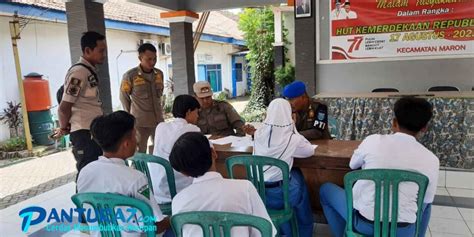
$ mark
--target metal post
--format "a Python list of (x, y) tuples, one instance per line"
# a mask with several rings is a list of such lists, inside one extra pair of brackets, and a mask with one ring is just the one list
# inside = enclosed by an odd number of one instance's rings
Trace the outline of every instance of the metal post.
[(17, 44), (17, 40), (20, 39), (19, 19), (16, 13), (13, 17), (13, 21), (10, 22), (10, 30), (14, 57), (16, 69), (18, 86), (20, 90), (20, 96), (22, 108), (22, 116), (23, 120), (24, 130), (26, 141), (28, 151), (32, 151), (32, 140), (30, 132), (29, 122), (28, 117), (25, 97), (22, 77), (18, 51)]

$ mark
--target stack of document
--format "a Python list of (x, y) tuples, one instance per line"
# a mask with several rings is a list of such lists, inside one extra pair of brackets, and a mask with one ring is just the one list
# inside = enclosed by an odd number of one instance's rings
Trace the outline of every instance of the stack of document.
[(231, 147), (246, 147), (253, 146), (253, 142), (254, 143), (251, 138), (252, 137), (247, 136), (243, 137), (231, 136), (229, 136), (214, 140), (210, 140), (212, 144), (223, 145), (231, 144)]

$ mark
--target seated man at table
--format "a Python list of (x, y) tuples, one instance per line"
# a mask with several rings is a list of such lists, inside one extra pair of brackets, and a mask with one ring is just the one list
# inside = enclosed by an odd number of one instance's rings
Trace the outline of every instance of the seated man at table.
[[(311, 157), (314, 153), (315, 147), (304, 137), (296, 131), (294, 122), (291, 117), (292, 113), (291, 107), (288, 101), (279, 98), (272, 101), (268, 107), (266, 117), (263, 123), (263, 126), (257, 129), (254, 134), (255, 142), (253, 154), (257, 155), (270, 157), (284, 161), (288, 164), (290, 170), (289, 185), (289, 201), (291, 206), (294, 210), (297, 218), (299, 233), (300, 237), (311, 237), (313, 234), (313, 217), (309, 195), (302, 172), (298, 169), (293, 167), (294, 158), (304, 158)], [(283, 199), (282, 182), (283, 178), (281, 170), (276, 167), (268, 167), (264, 171), (267, 207), (274, 209), (282, 209), (284, 205)], [(279, 226), (285, 236), (292, 236), (291, 229), (289, 223)]]
[(199, 117), (197, 125), (204, 134), (209, 134), (222, 137), (231, 135), (242, 136), (246, 136), (243, 127), (245, 123), (240, 116), (232, 106), (232, 105), (225, 101), (217, 101), (212, 98), (213, 93), (209, 82), (205, 81), (198, 81), (193, 86), (194, 93), (202, 108), (199, 111)]
[[(395, 133), (390, 135), (372, 135), (367, 137), (354, 152), (350, 162), (351, 169), (396, 169), (416, 171), (429, 177), (429, 184), (424, 199), (424, 209), (422, 213), (421, 225), (419, 236), (425, 235), (431, 212), (431, 205), (435, 196), (439, 170), (439, 160), (435, 155), (416, 140), (417, 136), (422, 132), (426, 131), (427, 125), (432, 116), (432, 105), (424, 99), (407, 97), (396, 101), (394, 108), (395, 115), (392, 128)], [(347, 212), (345, 191), (340, 187), (331, 183), (321, 185), (320, 192), (320, 198), (324, 213), (334, 236), (343, 237), (347, 218)], [(355, 216), (354, 225), (356, 231), (365, 235), (372, 235), (373, 231), (375, 186), (372, 181), (361, 180), (356, 182), (352, 190), (355, 208), (357, 212)], [(401, 183), (399, 190), (399, 208), (397, 236), (414, 236), (417, 209), (416, 200), (418, 193), (418, 185), (411, 183)]]
[[(195, 211), (214, 211), (238, 213), (251, 215), (263, 218), (272, 223), (264, 204), (252, 183), (247, 180), (225, 179), (219, 173), (215, 172), (215, 161), (217, 154), (210, 148), (208, 139), (200, 133), (196, 132), (188, 132), (181, 136), (176, 142), (170, 155), (170, 162), (173, 168), (178, 171), (187, 176), (194, 177), (193, 183), (175, 196), (172, 203), (172, 209), (173, 215), (184, 212)], [(237, 227), (231, 229), (231, 236), (240, 237), (253, 236), (260, 236), (260, 233), (256, 230), (245, 227)], [(197, 237), (202, 236), (202, 231), (200, 227), (194, 226), (189, 226), (184, 228), (184, 237)], [(274, 237), (276, 233), (276, 230), (272, 224)]]
[(325, 139), (331, 139), (328, 126), (328, 111), (327, 106), (308, 96), (306, 92), (306, 87), (304, 83), (300, 81), (295, 81), (284, 87), (283, 96), (288, 99), (291, 105), (293, 113), (293, 119), (295, 120), (296, 130), (308, 140)]
[[(99, 116), (92, 121), (91, 126), (91, 131), (92, 137), (102, 149), (103, 153), (97, 160), (90, 163), (83, 168), (79, 174), (77, 182), (78, 193), (96, 192), (105, 193), (115, 193), (124, 195), (139, 199), (149, 204), (152, 209), (155, 216), (161, 222), (157, 222), (157, 230), (161, 232), (169, 228), (169, 222), (168, 218), (164, 218), (158, 205), (150, 193), (146, 176), (141, 172), (127, 166), (125, 160), (134, 155), (137, 143), (135, 125), (135, 118), (131, 115), (124, 111), (118, 111), (107, 115)], [(122, 231), (122, 236), (140, 236), (140, 232), (128, 232)], [(94, 231), (92, 236), (100, 236), (98, 231)]]

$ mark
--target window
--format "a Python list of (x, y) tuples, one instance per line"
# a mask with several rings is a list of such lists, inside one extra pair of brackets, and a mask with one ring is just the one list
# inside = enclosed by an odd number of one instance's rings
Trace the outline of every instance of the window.
[(210, 64), (204, 65), (200, 64), (202, 65), (198, 65), (198, 81), (208, 81), (210, 84), (213, 91), (214, 92), (222, 91), (222, 78), (221, 65), (219, 64)]
[(236, 82), (241, 82), (243, 81), (242, 72), (242, 65), (241, 63), (237, 63), (235, 64)]

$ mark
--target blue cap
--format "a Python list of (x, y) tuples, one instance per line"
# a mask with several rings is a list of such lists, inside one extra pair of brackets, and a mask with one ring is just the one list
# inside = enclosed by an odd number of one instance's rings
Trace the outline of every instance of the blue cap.
[(304, 94), (306, 91), (306, 87), (304, 83), (300, 81), (295, 81), (285, 86), (285, 87), (283, 91), (283, 96), (289, 99), (295, 98), (300, 96)]

